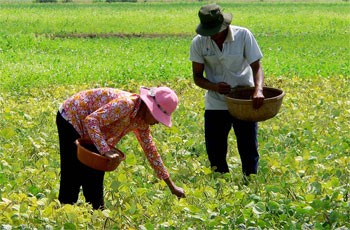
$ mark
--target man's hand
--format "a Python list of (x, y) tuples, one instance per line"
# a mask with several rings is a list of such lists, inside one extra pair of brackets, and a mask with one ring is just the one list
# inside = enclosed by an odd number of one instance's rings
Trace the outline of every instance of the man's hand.
[(216, 84), (217, 88), (217, 90), (216, 91), (221, 94), (227, 94), (231, 92), (231, 86), (228, 84), (224, 82), (220, 82)]
[(253, 98), (253, 108), (256, 109), (260, 108), (263, 105), (264, 99), (265, 98), (263, 94), (263, 90), (261, 89), (257, 89), (254, 91)]

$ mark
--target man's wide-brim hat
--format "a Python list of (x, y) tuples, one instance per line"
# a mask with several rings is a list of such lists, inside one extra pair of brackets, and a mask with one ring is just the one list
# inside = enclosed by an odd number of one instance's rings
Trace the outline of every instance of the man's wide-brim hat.
[(167, 87), (154, 87), (150, 88), (142, 87), (140, 89), (140, 96), (141, 98), (148, 108), (153, 117), (158, 121), (168, 127), (172, 127), (171, 115), (176, 109), (178, 105), (178, 97), (174, 91)]
[(211, 4), (203, 6), (199, 9), (198, 15), (200, 20), (200, 24), (197, 26), (196, 31), (199, 34), (203, 36), (211, 36), (220, 32), (224, 30), (231, 24), (232, 18), (232, 14), (228, 13), (223, 13), (220, 6), (216, 4)]

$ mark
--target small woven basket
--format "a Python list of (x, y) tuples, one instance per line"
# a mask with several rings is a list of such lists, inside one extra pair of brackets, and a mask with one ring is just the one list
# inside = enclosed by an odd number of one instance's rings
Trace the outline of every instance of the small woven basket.
[(230, 93), (225, 96), (225, 98), (230, 114), (234, 117), (241, 120), (258, 122), (267, 120), (275, 116), (279, 112), (282, 102), (283, 98), (285, 95), (284, 91), (276, 88), (264, 87), (263, 89), (263, 93), (265, 97), (263, 105), (260, 108), (256, 109), (253, 108), (253, 103), (251, 98), (254, 92), (254, 87), (243, 87), (241, 88), (234, 88)]
[(114, 148), (118, 154), (116, 158), (112, 159), (108, 158), (90, 150), (95, 149), (94, 145), (91, 141), (81, 140), (83, 139), (78, 139), (74, 142), (77, 146), (77, 156), (79, 161), (85, 165), (96, 170), (103, 171), (112, 171), (116, 169), (119, 165), (121, 161), (125, 160), (125, 154), (119, 150)]

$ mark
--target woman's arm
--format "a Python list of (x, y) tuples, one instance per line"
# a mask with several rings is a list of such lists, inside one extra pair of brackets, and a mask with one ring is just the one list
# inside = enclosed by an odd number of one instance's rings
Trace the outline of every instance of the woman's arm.
[(102, 133), (101, 128), (124, 118), (130, 115), (133, 111), (134, 105), (133, 101), (126, 98), (119, 98), (119, 99), (111, 101), (87, 116), (83, 121), (90, 138), (93, 142), (101, 154), (103, 155), (106, 153), (112, 151), (105, 139), (105, 135)]
[(139, 129), (134, 131), (135, 135), (144, 151), (145, 155), (153, 169), (154, 169), (158, 177), (159, 178), (164, 180), (173, 194), (180, 198), (185, 197), (185, 194), (183, 189), (175, 185), (171, 179), (169, 174), (165, 166), (164, 165), (160, 155), (159, 154), (153, 141), (150, 133), (150, 129), (149, 128), (145, 130), (141, 130)]

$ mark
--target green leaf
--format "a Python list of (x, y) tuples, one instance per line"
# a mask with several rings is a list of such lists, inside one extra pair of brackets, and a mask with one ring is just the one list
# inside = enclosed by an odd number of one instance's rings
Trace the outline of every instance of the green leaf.
[(0, 137), (4, 138), (5, 139), (10, 139), (16, 135), (16, 132), (11, 128), (3, 128), (5, 129), (1, 129), (0, 132)]
[(267, 207), (271, 212), (275, 212), (279, 210), (280, 209), (280, 205), (276, 202), (274, 201), (270, 201), (267, 203)]
[(77, 229), (75, 225), (72, 223), (65, 223), (64, 225), (64, 229), (67, 230), (76, 230)]
[(265, 204), (264, 202), (260, 202), (256, 203), (253, 207), (253, 213), (257, 214), (255, 215), (260, 215), (264, 213), (265, 213), (266, 209)]
[(12, 230), (12, 226), (7, 224), (2, 224), (1, 227), (2, 230)]

